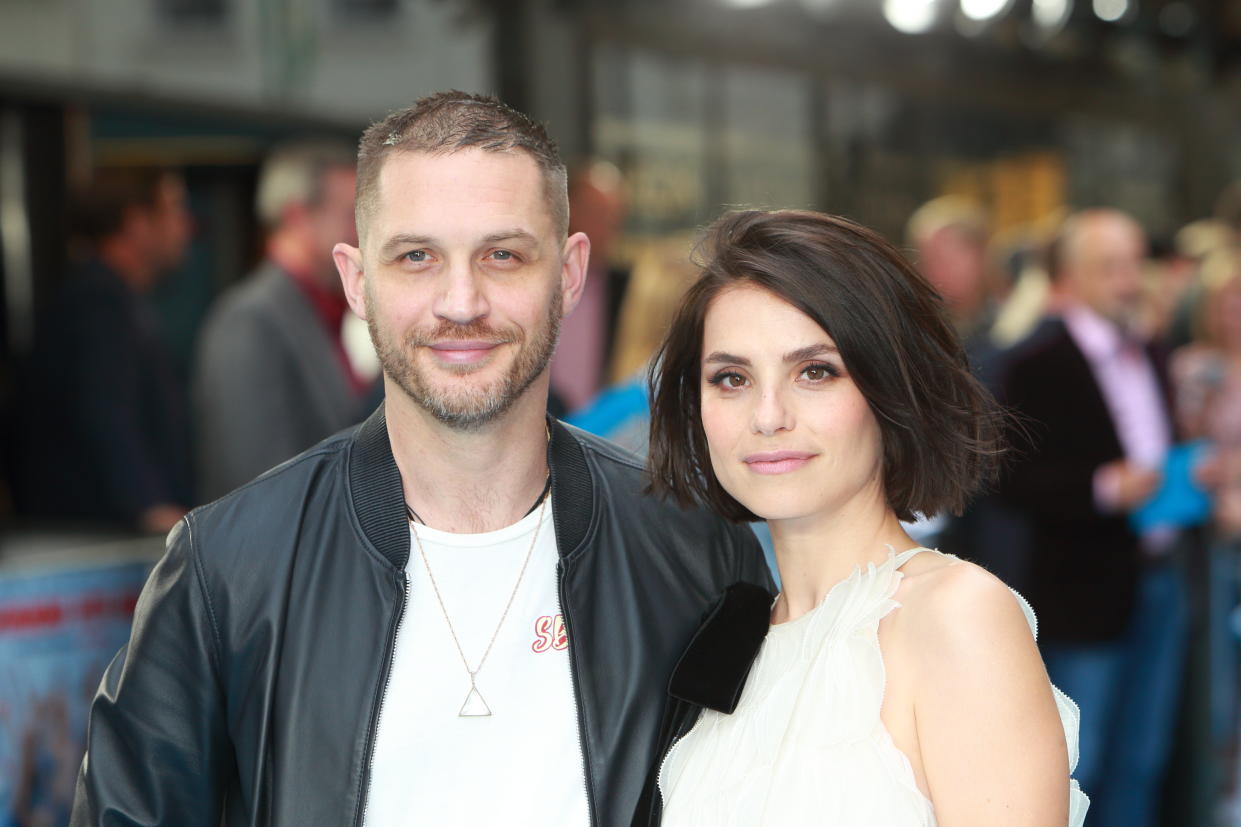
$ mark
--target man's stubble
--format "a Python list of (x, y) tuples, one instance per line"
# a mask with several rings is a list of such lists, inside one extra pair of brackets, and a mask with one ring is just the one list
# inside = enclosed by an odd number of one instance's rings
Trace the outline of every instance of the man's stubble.
[[(447, 426), (462, 431), (475, 430), (502, 417), (547, 368), (556, 346), (562, 317), (563, 290), (558, 279), (541, 324), (529, 337), (518, 327), (493, 328), (481, 320), (462, 324), (444, 320), (433, 330), (415, 328), (409, 331), (399, 345), (394, 342), (390, 331), (381, 329), (378, 323), (372, 294), (368, 286), (365, 292), (368, 329), (384, 373), (416, 404)], [(516, 345), (518, 352), (509, 369), (502, 377), (482, 387), (454, 387), (451, 378), (446, 385), (436, 389), (419, 366), (416, 356), (419, 350), (435, 342), (453, 340), (482, 340)], [(463, 364), (458, 368), (439, 368), (446, 373), (468, 377), (476, 369)]]

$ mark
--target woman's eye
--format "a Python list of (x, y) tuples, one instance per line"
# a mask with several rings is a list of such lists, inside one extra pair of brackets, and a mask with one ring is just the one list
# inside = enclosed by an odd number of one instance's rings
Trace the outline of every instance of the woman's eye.
[(836, 375), (836, 371), (830, 365), (811, 365), (804, 369), (802, 373), (808, 380), (816, 382), (828, 379)]
[(710, 384), (728, 389), (736, 389), (745, 386), (745, 378), (739, 374), (730, 372), (726, 372), (715, 375), (709, 380)]

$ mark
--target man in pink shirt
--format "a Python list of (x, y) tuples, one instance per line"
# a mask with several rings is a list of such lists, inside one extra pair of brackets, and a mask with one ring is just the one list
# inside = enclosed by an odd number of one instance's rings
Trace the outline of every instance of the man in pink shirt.
[(1135, 530), (1130, 515), (1151, 497), (1161, 481), (1160, 469), (1174, 438), (1163, 360), (1138, 328), (1146, 238), (1136, 221), (1120, 211), (1096, 209), (1070, 216), (1054, 246), (1052, 267), (1066, 297), (1061, 317), (1028, 346), (1018, 346), (1003, 381), (1005, 399), (1027, 421), (1003, 494), (1027, 514), (1034, 533), (1030, 596), (1041, 621), (1040, 638), (1051, 679), (1082, 706), (1079, 780), (1092, 801), (1092, 824), (1137, 827), (1152, 823), (1167, 758), (1181, 679), (1187, 614), (1183, 578), (1173, 553), (1177, 538), (1173, 530)]

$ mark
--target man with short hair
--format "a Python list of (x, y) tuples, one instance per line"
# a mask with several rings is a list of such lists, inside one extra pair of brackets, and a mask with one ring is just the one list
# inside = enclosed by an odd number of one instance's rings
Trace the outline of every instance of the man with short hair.
[(1051, 679), (1081, 707), (1080, 761), (1076, 774), (1092, 802), (1092, 824), (1133, 827), (1153, 823), (1169, 753), (1180, 688), (1187, 619), (1185, 587), (1175, 552), (1177, 533), (1169, 526), (1147, 526), (1132, 517), (1156, 490), (1174, 434), (1162, 357), (1140, 331), (1145, 233), (1132, 217), (1113, 209), (1090, 209), (1069, 217), (1054, 245), (1055, 279), (1064, 295), (1062, 311), (1012, 357), (1004, 379), (1005, 400), (1023, 416), (1016, 459), (1003, 492), (1029, 519), (1032, 535), (1029, 596), (1040, 619), (1040, 642)]
[(989, 380), (996, 349), (989, 336), (995, 316), (994, 287), (988, 259), (989, 223), (984, 211), (970, 200), (955, 196), (942, 196), (922, 205), (908, 220), (906, 234), (916, 254), (919, 270), (939, 292), (965, 345), (973, 367), (984, 381)]
[(337, 244), (334, 255), (351, 308), (366, 318), (383, 365), (387, 401), (361, 428), (335, 436), (240, 490), (190, 514), (175, 533), (140, 602), (129, 647), (108, 671), (94, 705), (73, 823), (236, 824), (629, 824), (655, 753), (670, 672), (689, 637), (721, 591), (738, 581), (769, 582), (749, 529), (645, 497), (643, 470), (630, 454), (547, 417), (548, 369), (559, 322), (580, 297), (591, 243), (583, 233), (568, 235), (564, 168), (542, 128), (494, 99), (454, 92), (435, 95), (370, 127), (362, 138), (358, 171), (358, 246)]
[(22, 417), (19, 476), (14, 486), (19, 508), (27, 515), (48, 520), (159, 533), (169, 531), (192, 503), (188, 429), (182, 391), (156, 314), (147, 297), (160, 280), (181, 263), (193, 230), (181, 174), (161, 168), (113, 167), (96, 170), (90, 183), (72, 194), (73, 231), (85, 254), (74, 264), (59, 294), (40, 316), (33, 351), (22, 373)]
[(357, 373), (343, 345), (342, 327), (349, 311), (332, 259), (331, 246), (338, 240), (354, 241), (355, 158), (352, 150), (344, 144), (317, 141), (286, 144), (271, 152), (262, 166), (256, 199), (257, 212), (268, 233), (266, 258), (248, 278), (221, 296), (205, 324), (198, 347), (194, 393), (197, 465), (200, 501), (213, 500), (365, 416), (373, 382)]

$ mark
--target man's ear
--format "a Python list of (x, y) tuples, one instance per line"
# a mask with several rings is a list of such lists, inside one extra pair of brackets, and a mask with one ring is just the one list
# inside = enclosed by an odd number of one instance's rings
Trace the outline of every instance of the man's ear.
[(367, 319), (365, 295), (365, 278), (361, 252), (359, 248), (342, 242), (335, 245), (332, 252), (333, 258), (342, 282), (344, 294), (353, 312), (361, 319)]
[(562, 269), (561, 274), (563, 301), (563, 313), (567, 316), (574, 308), (580, 299), (586, 282), (590, 250), (590, 239), (581, 231), (567, 237), (562, 254)]

